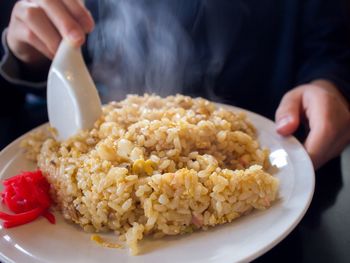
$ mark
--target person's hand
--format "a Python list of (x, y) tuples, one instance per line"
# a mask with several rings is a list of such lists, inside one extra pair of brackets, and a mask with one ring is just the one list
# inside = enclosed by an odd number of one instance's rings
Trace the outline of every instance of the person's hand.
[(349, 105), (347, 101), (333, 84), (325, 80), (318, 80), (308, 84), (297, 87), (284, 95), (276, 112), (276, 129), (279, 134), (286, 136), (293, 134), (301, 123), (301, 119), (305, 119), (310, 130), (306, 139), (304, 145), (311, 158), (316, 170), (329, 160), (340, 154), (350, 141), (350, 118)]
[(94, 21), (89, 11), (84, 6), (80, 0), (23, 0), (17, 2), (13, 9), (7, 35), (7, 42), (10, 49), (17, 58), (26, 64), (33, 65), (33, 66), (52, 59), (57, 50), (62, 37), (70, 41), (73, 45), (78, 46), (82, 45), (85, 40), (85, 34), (91, 32), (94, 26)]

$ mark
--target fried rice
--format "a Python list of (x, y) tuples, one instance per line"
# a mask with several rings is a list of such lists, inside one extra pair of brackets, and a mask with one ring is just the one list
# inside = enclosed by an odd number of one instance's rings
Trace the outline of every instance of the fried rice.
[(122, 102), (112, 102), (103, 107), (103, 113), (92, 130), (79, 132), (76, 136), (62, 142), (56, 141), (53, 136), (43, 140), (41, 135), (34, 134), (22, 143), (30, 157), (35, 159), (51, 185), (52, 196), (65, 219), (80, 225), (85, 231), (100, 232), (115, 231), (131, 250), (132, 255), (138, 253), (138, 242), (146, 236), (179, 235), (229, 222), (256, 209), (267, 209), (278, 196), (278, 179), (267, 172), (269, 167), (268, 150), (260, 148), (255, 128), (242, 112), (234, 112), (220, 107), (202, 98), (192, 98), (180, 95), (163, 98), (153, 95), (136, 96), (131, 94)]

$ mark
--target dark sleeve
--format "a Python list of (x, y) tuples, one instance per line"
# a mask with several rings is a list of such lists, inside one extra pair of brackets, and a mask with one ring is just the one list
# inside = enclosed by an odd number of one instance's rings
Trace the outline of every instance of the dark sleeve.
[(337, 86), (350, 102), (350, 28), (348, 1), (338, 0), (301, 0), (303, 11), (302, 19), (300, 22), (302, 44), (299, 49), (300, 61), (298, 76), (298, 80), (299, 84), (306, 83), (316, 79), (327, 79)]
[[(7, 27), (8, 24), (10, 19), (11, 11), (16, 1), (12, 0), (8, 0), (6, 1), (0, 1), (1, 14), (0, 17), (0, 30), (3, 31), (3, 29)], [(0, 57), (4, 56), (3, 55), (3, 50), (0, 46)]]
[[(31, 93), (44, 96), (46, 92), (46, 88), (49, 65), (44, 69), (39, 72), (31, 72), (30, 68), (15, 57), (9, 49), (6, 41), (7, 27), (9, 23), (11, 13), (14, 5), (18, 1), (10, 0), (0, 1), (0, 8), (5, 15), (0, 17), (1, 24), (0, 25), (0, 81), (2, 88), (6, 87), (6, 89), (16, 90), (17, 92), (26, 93)], [(88, 65), (92, 62), (85, 44), (82, 49), (83, 51), (83, 55)], [(95, 18), (95, 10), (91, 9), (95, 7), (91, 4), (95, 1), (89, 0), (87, 7), (91, 10)]]
[(29, 72), (24, 64), (20, 61), (12, 54), (7, 45), (6, 39), (7, 29), (9, 23), (12, 10), (14, 6), (17, 1), (13, 0), (8, 0), (6, 1), (1, 1), (0, 4), (1, 11), (0, 22), (0, 34), (1, 39), (0, 44), (0, 77), (1, 89), (3, 93), (5, 88), (11, 92), (20, 92), (25, 93), (29, 92), (39, 94), (45, 93), (47, 72), (42, 72), (38, 74), (33, 74)]
[(17, 89), (20, 91), (29, 92), (37, 94), (41, 94), (44, 92), (46, 85), (46, 81), (48, 69), (44, 71), (34, 74), (30, 73), (24, 64), (15, 57), (9, 49), (6, 42), (6, 38), (7, 30), (5, 29), (2, 33), (1, 40), (2, 56), (0, 62), (0, 75), (2, 82), (6, 83), (9, 88), (13, 89)]

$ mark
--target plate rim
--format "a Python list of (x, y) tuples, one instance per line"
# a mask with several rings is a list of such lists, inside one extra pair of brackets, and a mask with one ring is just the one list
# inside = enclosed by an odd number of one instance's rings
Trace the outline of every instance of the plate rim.
[[(247, 256), (242, 260), (247, 261), (251, 261), (259, 257), (265, 253), (270, 250), (278, 244), (290, 234), (300, 222), (304, 216), (311, 204), (314, 192), (315, 186), (315, 172), (310, 158), (302, 144), (293, 136), (289, 136), (282, 140), (281, 145), (283, 141), (286, 143), (292, 143), (298, 146), (299, 150), (301, 150), (305, 157), (303, 161), (307, 168), (304, 168), (309, 175), (309, 179), (311, 179), (309, 191), (306, 196), (306, 201), (303, 206), (301, 210), (302, 210), (298, 215), (298, 217), (294, 218), (293, 223), (286, 229), (279, 234), (277, 238), (265, 245), (261, 248), (253, 253)], [(275, 125), (273, 121), (260, 114), (235, 106), (226, 104), (218, 103), (213, 102), (215, 105), (221, 107), (235, 111), (240, 111), (246, 113), (248, 118), (255, 127), (255, 125), (251, 118), (255, 119), (257, 118), (262, 120), (267, 123), (272, 127)], [(44, 129), (50, 124), (44, 123), (28, 131), (13, 141), (0, 151), (0, 160), (6, 153), (10, 151), (14, 151), (19, 145), (19, 143), (31, 133), (40, 130)], [(6, 262), (15, 262), (10, 257), (5, 255), (1, 250), (0, 253), (0, 259)], [(3, 165), (0, 169), (0, 175), (2, 174), (5, 168)], [(3, 178), (0, 176), (0, 182)], [(292, 142), (287, 142), (288, 139)], [(287, 154), (291, 157), (290, 153)], [(0, 161), (1, 165), (2, 161)]]

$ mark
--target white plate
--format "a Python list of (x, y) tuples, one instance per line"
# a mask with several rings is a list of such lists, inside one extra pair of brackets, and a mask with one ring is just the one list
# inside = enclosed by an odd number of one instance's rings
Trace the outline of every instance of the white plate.
[[(276, 174), (280, 181), (280, 200), (269, 209), (265, 211), (258, 211), (228, 224), (192, 234), (175, 237), (169, 237), (159, 240), (146, 240), (141, 243), (142, 255), (136, 256), (129, 256), (127, 249), (114, 249), (104, 248), (90, 241), (91, 234), (85, 233), (78, 227), (64, 221), (58, 212), (56, 213), (57, 225), (51, 225), (43, 218), (29, 224), (11, 229), (0, 229), (0, 259), (6, 262), (85, 262), (133, 262), (137, 263), (156, 262), (234, 262), (251, 261), (264, 253), (273, 247), (289, 234), (299, 222), (305, 213), (311, 201), (314, 189), (314, 171), (310, 159), (301, 144), (294, 137), (284, 138), (276, 134), (273, 122), (254, 113), (247, 112), (249, 118), (257, 128), (261, 145), (271, 149), (270, 161), (280, 168)], [(23, 154), (19, 147), (19, 143), (27, 134), (12, 143), (0, 153), (0, 181), (14, 175), (23, 170), (32, 170), (36, 167), (24, 158)], [(227, 108), (237, 110), (234, 106)], [(41, 130), (43, 126), (36, 128)], [(6, 208), (0, 207), (1, 211)]]

